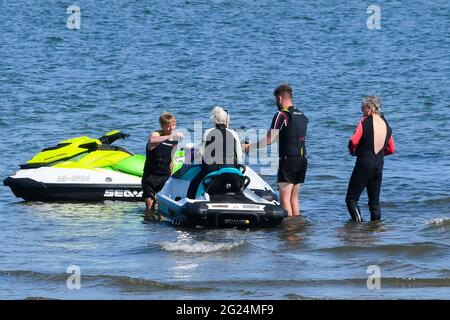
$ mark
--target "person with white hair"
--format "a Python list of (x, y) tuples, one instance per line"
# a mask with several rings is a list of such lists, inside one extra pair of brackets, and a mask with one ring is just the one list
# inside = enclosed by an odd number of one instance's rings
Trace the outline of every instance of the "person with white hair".
[(230, 166), (232, 167), (242, 163), (243, 158), (241, 145), (238, 134), (233, 130), (229, 129), (230, 121), (230, 117), (228, 111), (221, 107), (217, 106), (213, 108), (210, 118), (214, 125), (214, 127), (205, 131), (205, 142), (201, 151), (203, 158), (203, 164), (209, 166), (217, 167)]
[(368, 203), (372, 221), (376, 220), (380, 220), (381, 216), (379, 201), (384, 163), (384, 156), (393, 154), (395, 150), (394, 140), (392, 134), (392, 130), (381, 113), (381, 102), (379, 96), (366, 96), (362, 102), (361, 110), (363, 115), (349, 141), (348, 146), (350, 154), (357, 157), (354, 169), (349, 182), (346, 198), (346, 204), (350, 215), (353, 220), (357, 222), (363, 221), (360, 209), (358, 203), (360, 196), (364, 189), (367, 189), (368, 199)]
[(201, 160), (201, 171), (191, 182), (188, 191), (188, 197), (194, 198), (199, 185), (205, 176), (210, 173), (224, 167), (236, 167), (243, 163), (243, 158), (242, 149), (239, 137), (235, 131), (229, 128), (230, 122), (230, 117), (228, 111), (221, 107), (217, 106), (213, 108), (210, 118), (214, 125), (214, 127), (206, 130), (204, 134), (204, 144), (200, 150)]

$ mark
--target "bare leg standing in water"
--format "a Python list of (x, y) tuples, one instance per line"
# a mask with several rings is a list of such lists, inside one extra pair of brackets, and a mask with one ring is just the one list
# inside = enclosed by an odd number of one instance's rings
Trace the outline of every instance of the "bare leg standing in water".
[(291, 202), (292, 192), (293, 188), (293, 184), (285, 183), (280, 183), (279, 185), (280, 199), (281, 205), (287, 212), (289, 217), (293, 215), (293, 210)]
[(300, 191), (300, 184), (295, 184), (292, 189), (291, 196), (291, 200), (292, 214), (293, 216), (300, 215), (299, 193)]

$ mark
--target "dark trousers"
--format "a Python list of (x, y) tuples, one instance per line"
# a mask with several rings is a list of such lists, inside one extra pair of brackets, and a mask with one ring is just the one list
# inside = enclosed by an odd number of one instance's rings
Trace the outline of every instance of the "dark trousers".
[(368, 203), (372, 221), (376, 220), (380, 220), (381, 216), (379, 201), (382, 179), (382, 174), (384, 162), (384, 158), (381, 156), (361, 156), (357, 158), (356, 163), (349, 182), (346, 198), (346, 202), (348, 210), (353, 220), (360, 222), (362, 218), (358, 203), (360, 196), (364, 189), (367, 189), (367, 193), (369, 199)]

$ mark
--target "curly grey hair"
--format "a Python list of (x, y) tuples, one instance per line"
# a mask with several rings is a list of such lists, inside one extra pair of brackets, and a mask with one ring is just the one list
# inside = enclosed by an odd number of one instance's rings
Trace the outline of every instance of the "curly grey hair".
[(379, 114), (381, 113), (381, 100), (379, 96), (371, 95), (372, 96), (367, 96), (363, 98), (362, 105), (361, 107), (363, 108), (365, 107), (369, 107), (372, 112), (372, 113)]

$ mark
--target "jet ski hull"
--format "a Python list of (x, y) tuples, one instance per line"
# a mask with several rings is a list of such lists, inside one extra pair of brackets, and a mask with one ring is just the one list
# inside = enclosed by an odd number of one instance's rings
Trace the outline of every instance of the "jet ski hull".
[(130, 186), (132, 185), (121, 185), (81, 184), (47, 184), (26, 178), (22, 178), (16, 179), (9, 177), (3, 181), (3, 185), (10, 187), (12, 191), (17, 198), (21, 198), (27, 201), (84, 201), (82, 202), (93, 201), (117, 200), (124, 201), (142, 201), (142, 189), (140, 185)]
[(132, 201), (142, 201), (142, 187), (140, 182), (141, 178), (109, 170), (98, 169), (94, 170), (56, 168), (48, 167), (33, 169), (24, 169), (20, 170), (13, 176), (6, 178), (3, 182), (4, 185), (10, 187), (15, 196), (23, 199), (27, 201), (72, 201), (93, 202), (109, 200)]
[[(156, 196), (156, 208), (162, 216), (171, 221), (174, 225), (190, 227), (198, 226), (216, 228), (225, 228), (229, 227), (248, 228), (273, 227), (281, 223), (283, 218), (287, 217), (287, 212), (281, 207), (275, 194), (270, 186), (250, 168), (246, 168), (245, 175), (234, 169), (219, 170), (204, 192), (200, 187), (195, 198), (187, 196), (191, 184), (192, 178), (199, 169), (194, 166), (186, 166), (168, 180), (164, 187)], [(217, 191), (222, 186), (231, 187), (230, 192)], [(238, 182), (250, 180), (244, 189)], [(218, 188), (214, 193), (213, 185)], [(208, 180), (208, 175), (203, 181)], [(233, 186), (238, 186), (232, 191)]]
[(140, 185), (123, 185), (89, 184), (64, 184), (50, 183), (48, 184), (27, 178), (16, 178), (8, 177), (3, 181), (4, 185), (10, 187), (15, 196), (23, 199), (27, 201), (70, 201), (95, 202), (109, 200), (132, 201), (142, 201), (142, 189)]

